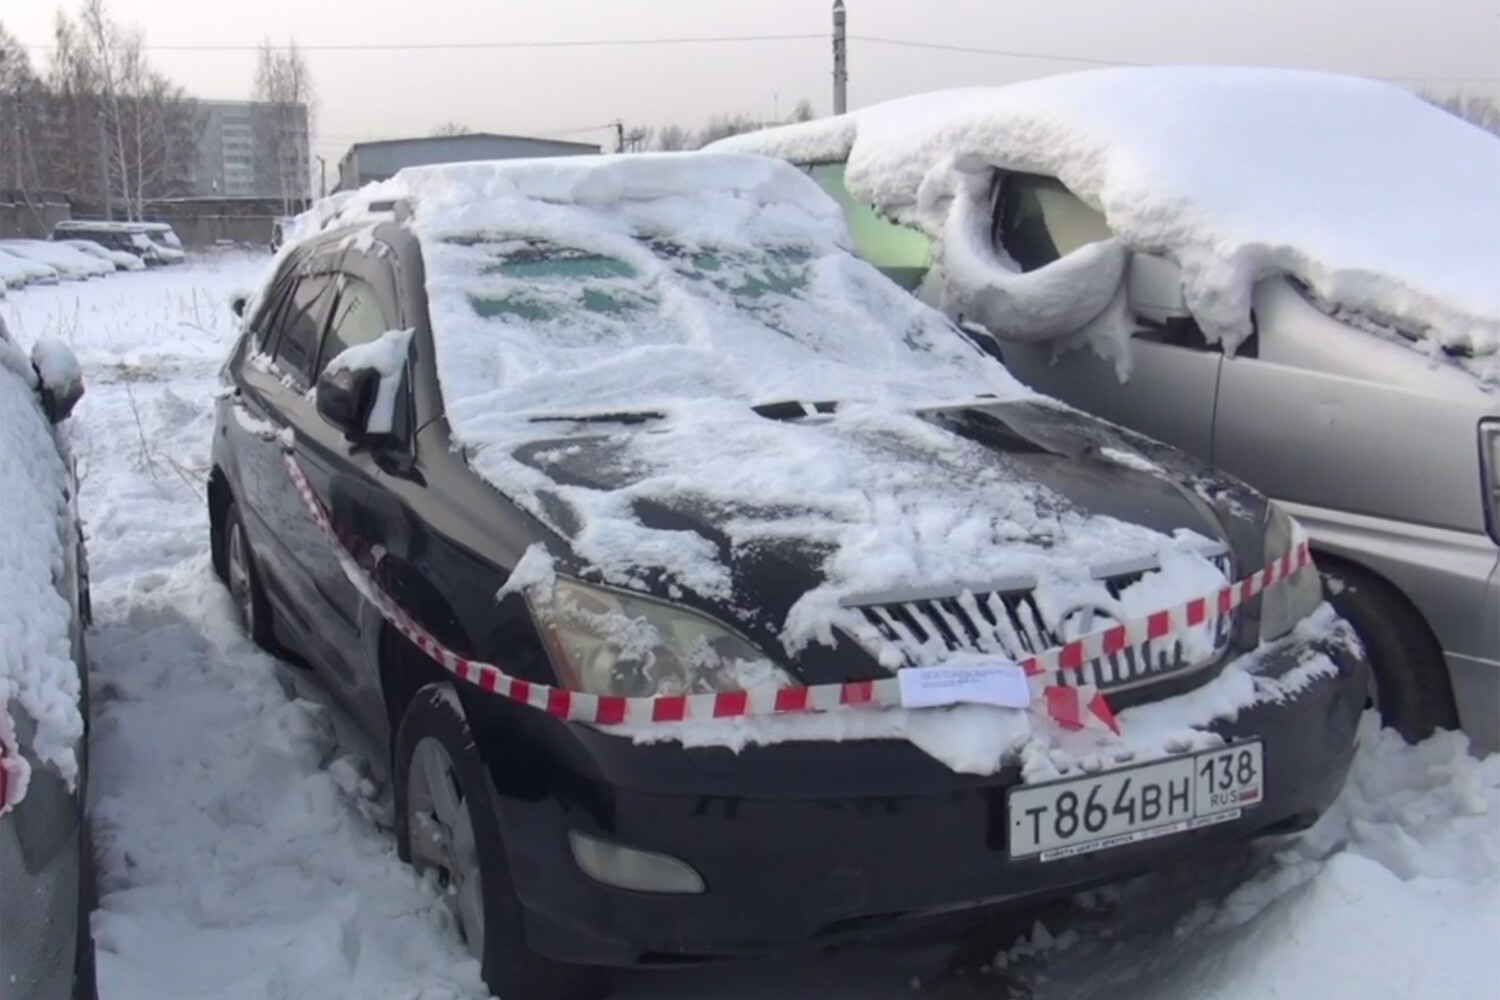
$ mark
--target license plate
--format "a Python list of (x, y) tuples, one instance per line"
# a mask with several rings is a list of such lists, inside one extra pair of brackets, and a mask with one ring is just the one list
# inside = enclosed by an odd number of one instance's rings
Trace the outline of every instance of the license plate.
[(1131, 844), (1233, 820), (1265, 797), (1261, 744), (1258, 740), (1123, 769), (1016, 789), (1008, 795), (1009, 853), (1012, 858), (1035, 857), (1045, 862)]

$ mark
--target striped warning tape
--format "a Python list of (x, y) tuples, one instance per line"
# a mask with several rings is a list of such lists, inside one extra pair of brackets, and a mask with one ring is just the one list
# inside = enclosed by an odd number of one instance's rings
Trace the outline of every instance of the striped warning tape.
[[(800, 687), (766, 688), (704, 694), (643, 697), (608, 696), (571, 691), (510, 676), (498, 666), (465, 657), (446, 647), (399, 607), (348, 551), (294, 456), (288, 451), (284, 458), (293, 483), (328, 541), (348, 579), (386, 620), (428, 657), (460, 680), (566, 721), (610, 725), (633, 722), (660, 723), (833, 711), (842, 708), (899, 708), (903, 705), (899, 677)], [(1310, 550), (1305, 542), (1252, 575), (1185, 604), (1089, 634), (1019, 662), (1031, 688), (1032, 706), (1066, 729), (1099, 728), (1118, 732), (1117, 722), (1103, 694), (1090, 685), (1056, 683), (1065, 671), (1077, 671), (1094, 659), (1141, 647), (1225, 615), (1311, 563)]]

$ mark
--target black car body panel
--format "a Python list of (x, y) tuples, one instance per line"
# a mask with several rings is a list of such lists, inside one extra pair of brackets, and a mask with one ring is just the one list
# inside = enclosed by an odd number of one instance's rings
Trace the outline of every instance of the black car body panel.
[[(557, 720), (460, 683), (458, 693), (490, 773), (531, 947), (560, 959), (605, 964), (779, 951), (849, 926), (1000, 898), (1023, 899), (1156, 866), (1195, 840), (1224, 841), (1308, 820), (1332, 800), (1348, 768), (1364, 686), (1364, 663), (1337, 644), (1328, 650), (1340, 669), (1287, 704), (1244, 711), (1225, 736), (1276, 735), (1266, 746), (1274, 802), (1200, 836), (1043, 865), (1010, 862), (993, 828), (1015, 770), (981, 778), (955, 773), (903, 740), (693, 750), (671, 743), (650, 746)], [(542, 545), (565, 575), (599, 579), (571, 550), (561, 500), (544, 523), (475, 475), (449, 437), (436, 375), (420, 245), (406, 227), (387, 222), (353, 246), (341, 232), (313, 238), (284, 253), (277, 279), (247, 315), (246, 331), (226, 367), (215, 435), (211, 514), (237, 500), (284, 642), (303, 656), (380, 745), (388, 746), (413, 685), (392, 680), (383, 622), (352, 586), (290, 480), (277, 430), (295, 427), (296, 456), (347, 549), (416, 622), (459, 655), (495, 663), (520, 680), (559, 683), (524, 597), (495, 598), (528, 547)], [(1161, 445), (1048, 402), (977, 404), (926, 414), (932, 422), (991, 448), (1017, 475), (1045, 483), (1082, 509), (1168, 530), (1187, 527), (1224, 543), (1242, 573), (1262, 566), (1264, 499)], [(318, 333), (354, 286), (378, 303), (385, 328), (414, 330), (398, 422), (407, 432), (377, 443), (352, 442), (320, 416), (308, 391), (315, 378)], [(818, 580), (809, 551), (770, 545), (734, 563), (736, 609), (684, 590), (670, 599), (726, 622), (809, 684), (889, 676), (870, 654), (848, 639), (787, 654), (775, 629), (794, 600)], [(568, 833), (575, 830), (686, 859), (705, 875), (704, 896), (656, 896), (607, 888), (581, 874), (569, 853)], [(556, 436), (580, 448), (556, 474), (582, 483), (619, 484), (601, 456), (612, 446), (595, 422), (560, 422)], [(675, 505), (638, 510), (640, 517), (716, 537), (715, 511)], [(312, 343), (291, 350), (303, 372), (266, 359), (299, 321), (311, 323)], [(1239, 619), (1227, 660), (1258, 643), (1258, 609), (1254, 601)], [(1105, 446), (1137, 452), (1165, 470), (1161, 476), (1135, 471), (1101, 457)], [(646, 432), (650, 415), (624, 416), (608, 433)], [(288, 282), (306, 280), (297, 317)], [(431, 664), (420, 681), (445, 676)]]

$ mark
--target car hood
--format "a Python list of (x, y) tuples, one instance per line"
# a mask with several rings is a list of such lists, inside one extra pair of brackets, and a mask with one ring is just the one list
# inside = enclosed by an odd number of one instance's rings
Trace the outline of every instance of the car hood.
[(645, 414), (560, 422), (558, 434), (530, 441), (509, 454), (533, 476), (523, 502), (559, 535), (559, 571), (656, 593), (730, 621), (758, 642), (820, 675), (818, 660), (837, 653), (840, 615), (897, 591), (950, 594), (1022, 586), (1035, 589), (1044, 606), (1060, 610), (1099, 597), (1087, 589), (1114, 567), (1165, 568), (1182, 552), (1213, 553), (1222, 569), (1260, 566), (1265, 501), (1258, 494), (1172, 449), (1047, 400), (1033, 399), (901, 411), (793, 404), (758, 408), (754, 421)]

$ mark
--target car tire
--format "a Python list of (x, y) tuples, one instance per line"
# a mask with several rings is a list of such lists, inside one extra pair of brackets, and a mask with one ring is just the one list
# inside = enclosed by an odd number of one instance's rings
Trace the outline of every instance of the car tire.
[(265, 592), (237, 503), (231, 500), (224, 514), (223, 523), (224, 582), (234, 603), (239, 624), (247, 636), (260, 648), (274, 655), (280, 655), (281, 649), (275, 638), (273, 614)]
[[(398, 728), (393, 756), (396, 829), (399, 856), (421, 873), (433, 873), (472, 954), (480, 961), (487, 988), (507, 1000), (598, 1000), (608, 994), (611, 985), (606, 970), (557, 962), (531, 952), (526, 943), (523, 910), (514, 888), (489, 780), (454, 688), (447, 684), (432, 684), (416, 692)], [(431, 830), (432, 842), (421, 848), (413, 839)], [(452, 796), (446, 807), (437, 803), (439, 796)], [(470, 933), (477, 924), (483, 932)]]
[(1332, 605), (1353, 627), (1365, 646), (1375, 685), (1373, 701), (1385, 724), (1409, 742), (1421, 741), (1440, 729), (1458, 729), (1458, 715), (1443, 653), (1425, 620), (1401, 593), (1374, 575), (1342, 564), (1322, 565), (1325, 590)]

